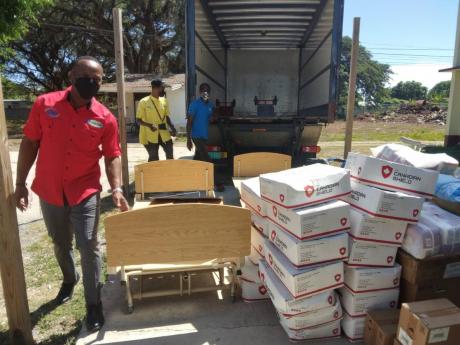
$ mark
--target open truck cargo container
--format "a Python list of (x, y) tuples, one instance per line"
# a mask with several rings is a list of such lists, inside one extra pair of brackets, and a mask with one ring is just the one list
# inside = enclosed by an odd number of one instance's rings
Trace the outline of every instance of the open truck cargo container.
[(208, 146), (213, 159), (227, 159), (230, 163), (234, 154), (265, 151), (292, 155), (294, 166), (303, 165), (308, 158), (314, 158), (319, 149), (317, 145), (323, 125), (335, 121), (338, 95), (337, 91), (341, 45), (344, 0), (186, 0), (186, 39), (187, 105), (199, 95), (198, 88), (201, 83), (206, 82), (211, 86), (211, 99), (216, 105), (216, 119), (210, 126)]

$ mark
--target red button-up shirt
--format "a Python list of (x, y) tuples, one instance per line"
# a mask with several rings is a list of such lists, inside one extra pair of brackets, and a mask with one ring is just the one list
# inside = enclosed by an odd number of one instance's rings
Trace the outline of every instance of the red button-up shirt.
[(118, 127), (117, 120), (108, 109), (94, 99), (89, 106), (84, 106), (76, 110), (72, 106), (68, 99), (70, 88), (62, 91), (49, 93), (39, 96), (32, 107), (28, 120), (24, 128), (24, 135), (29, 139), (40, 142), (35, 178), (32, 185), (32, 190), (41, 198), (48, 203), (59, 206), (64, 206), (64, 196), (70, 206), (76, 205), (89, 196), (102, 189), (100, 182), (101, 175), (99, 161), (102, 156), (110, 158), (120, 156), (121, 152), (118, 137)]

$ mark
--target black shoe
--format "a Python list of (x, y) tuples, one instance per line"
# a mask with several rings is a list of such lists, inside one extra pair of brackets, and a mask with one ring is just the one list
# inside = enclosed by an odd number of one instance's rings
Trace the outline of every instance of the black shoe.
[(61, 287), (54, 301), (57, 305), (61, 305), (67, 302), (72, 298), (74, 290), (75, 285), (77, 284), (80, 278), (80, 276), (77, 272), (76, 277), (76, 279), (74, 283), (62, 283)]
[(87, 310), (86, 323), (87, 331), (91, 333), (99, 331), (102, 327), (104, 322), (104, 318), (102, 312), (102, 304), (100, 303), (97, 305), (89, 305), (87, 306)]

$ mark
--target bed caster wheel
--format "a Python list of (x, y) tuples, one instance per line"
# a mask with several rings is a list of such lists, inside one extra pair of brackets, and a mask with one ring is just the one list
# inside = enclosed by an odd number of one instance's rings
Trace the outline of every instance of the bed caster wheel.
[(133, 314), (134, 310), (134, 306), (128, 306), (127, 310), (128, 314)]

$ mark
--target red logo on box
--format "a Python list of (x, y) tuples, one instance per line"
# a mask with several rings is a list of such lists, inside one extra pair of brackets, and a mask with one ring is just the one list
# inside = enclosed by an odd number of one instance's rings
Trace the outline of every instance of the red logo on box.
[(337, 310), (334, 314), (334, 319), (337, 319), (339, 317), (339, 313)]
[(333, 302), (333, 298), (334, 297), (330, 296), (328, 298), (328, 302), (331, 306), (332, 305), (334, 301)]
[(346, 248), (345, 247), (341, 247), (339, 251), (341, 255), (345, 255), (346, 253)]
[(259, 274), (261, 281), (265, 281), (265, 278), (264, 273), (260, 273), (259, 271)]
[(257, 209), (260, 213), (261, 211), (261, 206), (259, 205), (257, 205)]
[(399, 279), (397, 278), (396, 277), (393, 281), (393, 283), (395, 286), (398, 285)]
[(396, 302), (395, 301), (391, 301), (389, 304), (390, 308), (395, 308), (396, 304)]
[(278, 212), (276, 206), (273, 206), (272, 209), (274, 216), (276, 217)]
[(342, 226), (345, 226), (347, 223), (347, 218), (343, 217), (345, 218), (341, 218), (340, 222)]
[(259, 289), (258, 289), (261, 295), (265, 295), (267, 292), (267, 290), (265, 286), (263, 285), (259, 286)]
[(260, 253), (264, 252), (263, 251), (263, 248), (261, 244), (259, 244), (258, 248)]
[(331, 332), (335, 335), (337, 335), (339, 333), (339, 329), (337, 328), (336, 328)]
[(395, 235), (396, 240), (399, 240), (401, 238), (402, 234), (401, 232), (397, 232)]
[(341, 274), (336, 274), (335, 277), (335, 279), (338, 283), (341, 279)]
[(386, 178), (390, 177), (393, 171), (393, 168), (391, 166), (385, 165), (387, 166), (382, 166), (381, 172), (383, 177), (386, 179)]
[(387, 259), (387, 263), (390, 264), (393, 260), (393, 256), (388, 256)]
[(276, 238), (276, 231), (273, 230), (271, 234), (271, 239), (273, 242)]
[(283, 202), (284, 202), (285, 196), (282, 194), (280, 194), (279, 197), (280, 201)]
[(271, 254), (269, 254), (269, 261), (272, 266), (273, 264), (273, 259)]
[(417, 217), (419, 213), (419, 210), (418, 209), (414, 209), (413, 212), (413, 217)]
[(315, 190), (314, 186), (309, 185), (309, 186), (304, 187), (305, 193), (307, 197), (311, 197), (315, 191)]

